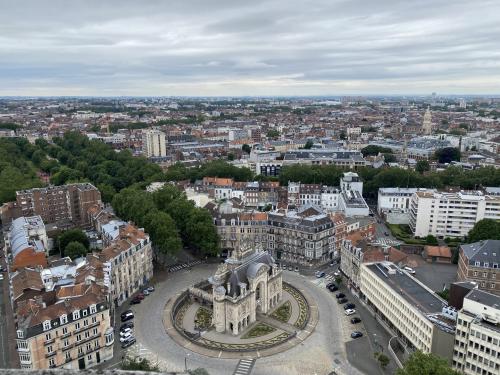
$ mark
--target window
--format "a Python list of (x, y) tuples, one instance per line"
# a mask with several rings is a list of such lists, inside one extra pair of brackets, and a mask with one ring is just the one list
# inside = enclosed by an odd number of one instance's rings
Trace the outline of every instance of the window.
[(61, 324), (66, 324), (68, 322), (67, 315), (65, 314), (61, 316), (60, 319), (60, 324), (63, 325)]
[(96, 323), (97, 322), (97, 318), (98, 317), (94, 316), (92, 318), (92, 323)]
[(47, 346), (47, 353), (52, 353), (53, 352), (53, 348), (52, 345), (48, 345), (50, 346)]
[(76, 320), (80, 318), (80, 314), (79, 310), (77, 310), (73, 312), (73, 320)]
[(55, 360), (53, 357), (49, 359), (49, 367), (55, 367)]
[(87, 310), (83, 310), (82, 313), (83, 316), (87, 316), (88, 312)]
[(95, 304), (94, 305), (90, 305), (90, 313), (93, 314), (97, 312), (97, 308)]
[(64, 339), (63, 344), (64, 348), (65, 347), (69, 346), (69, 339)]
[(63, 327), (62, 330), (63, 335), (67, 334), (68, 330), (67, 327)]
[(51, 334), (49, 333), (47, 333), (45, 337), (46, 338), (46, 342), (47, 341), (51, 340)]
[(52, 329), (51, 328), (51, 321), (49, 320), (47, 320), (43, 322), (43, 329), (44, 331)]
[(75, 330), (78, 330), (80, 328), (80, 324), (78, 321), (75, 325)]
[(70, 351), (66, 351), (65, 353), (65, 357), (66, 361), (72, 360), (71, 359), (71, 353)]

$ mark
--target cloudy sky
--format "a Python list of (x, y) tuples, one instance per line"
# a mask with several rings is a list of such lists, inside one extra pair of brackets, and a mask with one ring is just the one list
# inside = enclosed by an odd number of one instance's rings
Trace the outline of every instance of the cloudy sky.
[(283, 0), (279, 1), (249, 0), (0, 0), (0, 95), (320, 95), (365, 94), (428, 94), (434, 91), (443, 94), (500, 94), (500, 0), (406, 0)]

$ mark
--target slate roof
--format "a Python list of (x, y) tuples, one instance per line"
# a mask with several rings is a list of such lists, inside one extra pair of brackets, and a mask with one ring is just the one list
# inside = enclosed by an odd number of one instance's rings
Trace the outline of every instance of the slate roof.
[(470, 265), (474, 265), (476, 262), (480, 262), (482, 267), (487, 262), (492, 269), (494, 263), (500, 264), (500, 240), (486, 240), (464, 245), (466, 244), (461, 245), (461, 248), (468, 261)]

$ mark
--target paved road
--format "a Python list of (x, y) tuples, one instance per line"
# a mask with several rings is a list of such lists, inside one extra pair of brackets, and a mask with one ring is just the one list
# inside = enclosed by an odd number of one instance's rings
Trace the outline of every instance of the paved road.
[[(284, 271), (284, 279), (299, 288), (305, 289), (316, 301), (320, 319), (314, 332), (301, 344), (285, 352), (268, 357), (260, 357), (254, 362), (251, 374), (260, 375), (328, 374), (335, 369), (342, 374), (363, 374), (347, 362), (346, 347), (343, 342), (348, 332), (342, 328), (343, 310), (335, 301), (334, 296), (323, 287), (314, 284), (318, 281), (313, 277), (306, 277), (294, 272)], [(127, 351), (133, 355), (140, 355), (158, 363), (164, 371), (183, 371), (186, 365), (190, 369), (201, 367), (207, 369), (210, 374), (233, 375), (241, 366), (240, 360), (252, 358), (222, 359), (210, 358), (192, 352), (178, 345), (166, 334), (162, 321), (164, 305), (168, 299), (184, 288), (213, 274), (217, 264), (201, 264), (190, 270), (182, 270), (169, 274), (167, 278), (156, 285), (156, 291), (153, 296), (148, 297), (140, 304), (132, 307), (136, 314), (135, 325), (135, 335), (139, 343)], [(372, 367), (369, 374), (374, 374)]]

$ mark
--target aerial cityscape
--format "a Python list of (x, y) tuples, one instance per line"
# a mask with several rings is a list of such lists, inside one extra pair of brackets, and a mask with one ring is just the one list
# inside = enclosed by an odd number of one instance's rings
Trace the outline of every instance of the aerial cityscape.
[(257, 1), (246, 4), (226, 1), (74, 1), (47, 0), (14, 2), (0, 1), (0, 315), (0, 373), (65, 374), (96, 370), (104, 374), (152, 373), (186, 375), (500, 375), (500, 64), (500, 2), (392, 1)]

